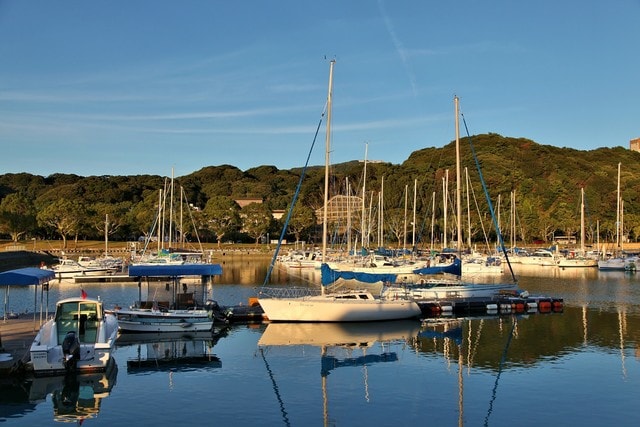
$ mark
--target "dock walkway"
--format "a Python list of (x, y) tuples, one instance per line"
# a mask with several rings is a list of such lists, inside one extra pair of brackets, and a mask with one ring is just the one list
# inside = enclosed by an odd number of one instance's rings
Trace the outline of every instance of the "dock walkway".
[[(33, 312), (26, 314), (21, 314), (18, 318), (0, 319), (0, 354), (5, 355), (0, 364), (0, 377), (8, 376), (17, 371), (21, 370), (30, 359), (29, 350), (31, 344), (38, 332), (40, 327), (40, 323), (39, 314), (34, 321)], [(6, 355), (10, 355), (10, 359), (5, 361)]]

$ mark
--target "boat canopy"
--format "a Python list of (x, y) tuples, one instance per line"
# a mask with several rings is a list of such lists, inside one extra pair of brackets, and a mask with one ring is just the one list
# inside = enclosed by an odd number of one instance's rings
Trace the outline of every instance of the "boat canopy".
[[(371, 284), (380, 282), (385, 283), (396, 283), (398, 275), (399, 274), (395, 273), (356, 272), (349, 270), (334, 270), (325, 263), (321, 267), (321, 281), (323, 286), (331, 285), (339, 279), (348, 280), (355, 280), (364, 283), (369, 283)], [(452, 274), (460, 277), (462, 266), (460, 259), (456, 258), (452, 264), (414, 269), (411, 273), (422, 275)]]
[(428, 275), (448, 273), (448, 274), (452, 274), (457, 276), (461, 276), (462, 272), (462, 264), (460, 258), (455, 258), (452, 264), (442, 266), (438, 266), (426, 267), (413, 270), (414, 274)]
[(51, 270), (33, 267), (24, 268), (11, 270), (0, 273), (0, 286), (12, 286), (17, 285), (24, 286), (41, 284), (55, 278), (55, 273)]
[(167, 276), (171, 277), (188, 276), (207, 276), (222, 275), (222, 268), (220, 264), (202, 264), (187, 264), (165, 265), (133, 265), (129, 266), (128, 275), (131, 277), (139, 277), (143, 276), (150, 277)]
[(343, 271), (341, 270), (334, 270), (325, 263), (321, 264), (321, 281), (323, 286), (331, 285), (339, 279), (348, 280), (356, 280), (360, 282), (373, 284), (378, 282), (389, 283), (395, 283), (398, 274), (388, 273), (355, 272), (348, 270)]

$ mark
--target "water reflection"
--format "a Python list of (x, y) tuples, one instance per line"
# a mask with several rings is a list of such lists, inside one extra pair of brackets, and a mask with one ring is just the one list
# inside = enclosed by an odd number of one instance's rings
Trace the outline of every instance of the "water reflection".
[(329, 405), (329, 393), (327, 381), (329, 374), (338, 369), (358, 367), (362, 369), (365, 391), (365, 399), (369, 401), (369, 388), (368, 367), (374, 364), (398, 361), (398, 355), (390, 348), (393, 343), (406, 343), (412, 341), (417, 335), (421, 325), (415, 321), (394, 321), (390, 322), (356, 323), (270, 323), (265, 329), (258, 342), (260, 352), (271, 380), (274, 392), (279, 403), (284, 424), (290, 426), (288, 414), (273, 371), (268, 362), (265, 350), (276, 346), (296, 348), (307, 346), (320, 347), (320, 369), (323, 416), (323, 425), (332, 425), (335, 421), (330, 418)]
[(61, 422), (81, 422), (87, 419), (95, 418), (99, 414), (102, 399), (108, 397), (116, 383), (118, 369), (116, 363), (112, 361), (105, 372), (88, 374), (33, 378), (31, 382), (29, 394), (29, 402), (36, 404), (46, 401), (47, 396), (51, 395), (53, 409), (54, 421)]
[(220, 360), (213, 352), (213, 348), (219, 339), (226, 334), (226, 330), (195, 332), (189, 334), (179, 333), (144, 333), (122, 334), (117, 338), (117, 347), (131, 347), (135, 356), (127, 359), (127, 374), (147, 374), (162, 371), (188, 371), (198, 369), (206, 369), (219, 368), (223, 365)]

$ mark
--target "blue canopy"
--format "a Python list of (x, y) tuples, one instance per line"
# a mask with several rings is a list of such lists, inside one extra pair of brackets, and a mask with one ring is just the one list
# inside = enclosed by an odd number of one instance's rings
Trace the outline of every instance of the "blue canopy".
[(133, 265), (129, 266), (128, 275), (131, 277), (138, 277), (142, 276), (151, 277), (158, 277), (167, 276), (171, 277), (186, 276), (191, 276), (195, 275), (202, 276), (222, 275), (222, 267), (218, 264), (176, 264), (174, 265)]
[(344, 271), (331, 269), (325, 262), (321, 266), (321, 282), (324, 287), (332, 284), (339, 279), (348, 280), (356, 280), (360, 282), (373, 284), (379, 282), (388, 283), (396, 283), (397, 274), (389, 273), (380, 273), (356, 272), (348, 270)]
[[(4, 307), (4, 320), (7, 321), (8, 307), (8, 295), (10, 286), (18, 286), (40, 285), (47, 282), (55, 277), (55, 273), (51, 270), (32, 267), (24, 268), (11, 270), (0, 273), (0, 286), (6, 286), (5, 290)], [(37, 297), (37, 286), (36, 287), (34, 293), (34, 326), (36, 321)], [(43, 304), (41, 295), (41, 299), (40, 318), (42, 324), (42, 308)], [(43, 293), (44, 288), (40, 287), (41, 294)]]
[(30, 267), (28, 268), (24, 268), (7, 271), (0, 273), (0, 286), (9, 286), (18, 285), (22, 286), (33, 285), (39, 285), (52, 279), (56, 276), (52, 270)]

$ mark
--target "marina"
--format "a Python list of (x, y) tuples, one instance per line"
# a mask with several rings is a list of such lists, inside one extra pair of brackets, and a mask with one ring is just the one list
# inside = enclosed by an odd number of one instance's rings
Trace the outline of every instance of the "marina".
[[(517, 270), (521, 286), (534, 295), (551, 295), (564, 301), (561, 311), (528, 313), (526, 309), (504, 313), (439, 314), (423, 319), (375, 323), (363, 326), (329, 328), (293, 335), (296, 330), (266, 322), (239, 322), (222, 325), (210, 333), (170, 335), (129, 334), (118, 338), (113, 355), (116, 368), (95, 378), (80, 378), (71, 384), (60, 376), (43, 383), (40, 379), (3, 377), (0, 398), (3, 419), (9, 426), (56, 425), (63, 419), (83, 420), (86, 425), (112, 425), (139, 415), (139, 389), (145, 387), (145, 423), (197, 425), (215, 420), (222, 425), (266, 424), (271, 425), (324, 425), (329, 422), (345, 425), (382, 425), (422, 424), (427, 416), (434, 425), (505, 425), (513, 422), (514, 408), (543, 407), (558, 425), (635, 425), (640, 419), (632, 405), (640, 396), (640, 292), (638, 275), (624, 272), (602, 272), (595, 269), (536, 269), (521, 265)], [(210, 296), (223, 307), (248, 308), (269, 262), (236, 260), (223, 262), (223, 274), (212, 283)], [(36, 332), (39, 318), (23, 311), (33, 307), (33, 290), (12, 289), (10, 304), (21, 314), (1, 325), (3, 351), (18, 350), (24, 354)], [(82, 287), (91, 296), (100, 296), (107, 307), (136, 300), (139, 288), (133, 283), (95, 284)], [(50, 289), (50, 302), (78, 294), (78, 284), (53, 284)], [(273, 286), (284, 286), (300, 280), (281, 268), (273, 273)], [(74, 405), (61, 405), (62, 391), (77, 390)], [(532, 417), (520, 417), (518, 425), (539, 425), (540, 420)], [(160, 296), (165, 284), (156, 283)], [(316, 279), (313, 272), (307, 272), (309, 281)], [(290, 339), (286, 345), (274, 336)], [(590, 402), (588, 414), (581, 402)]]

